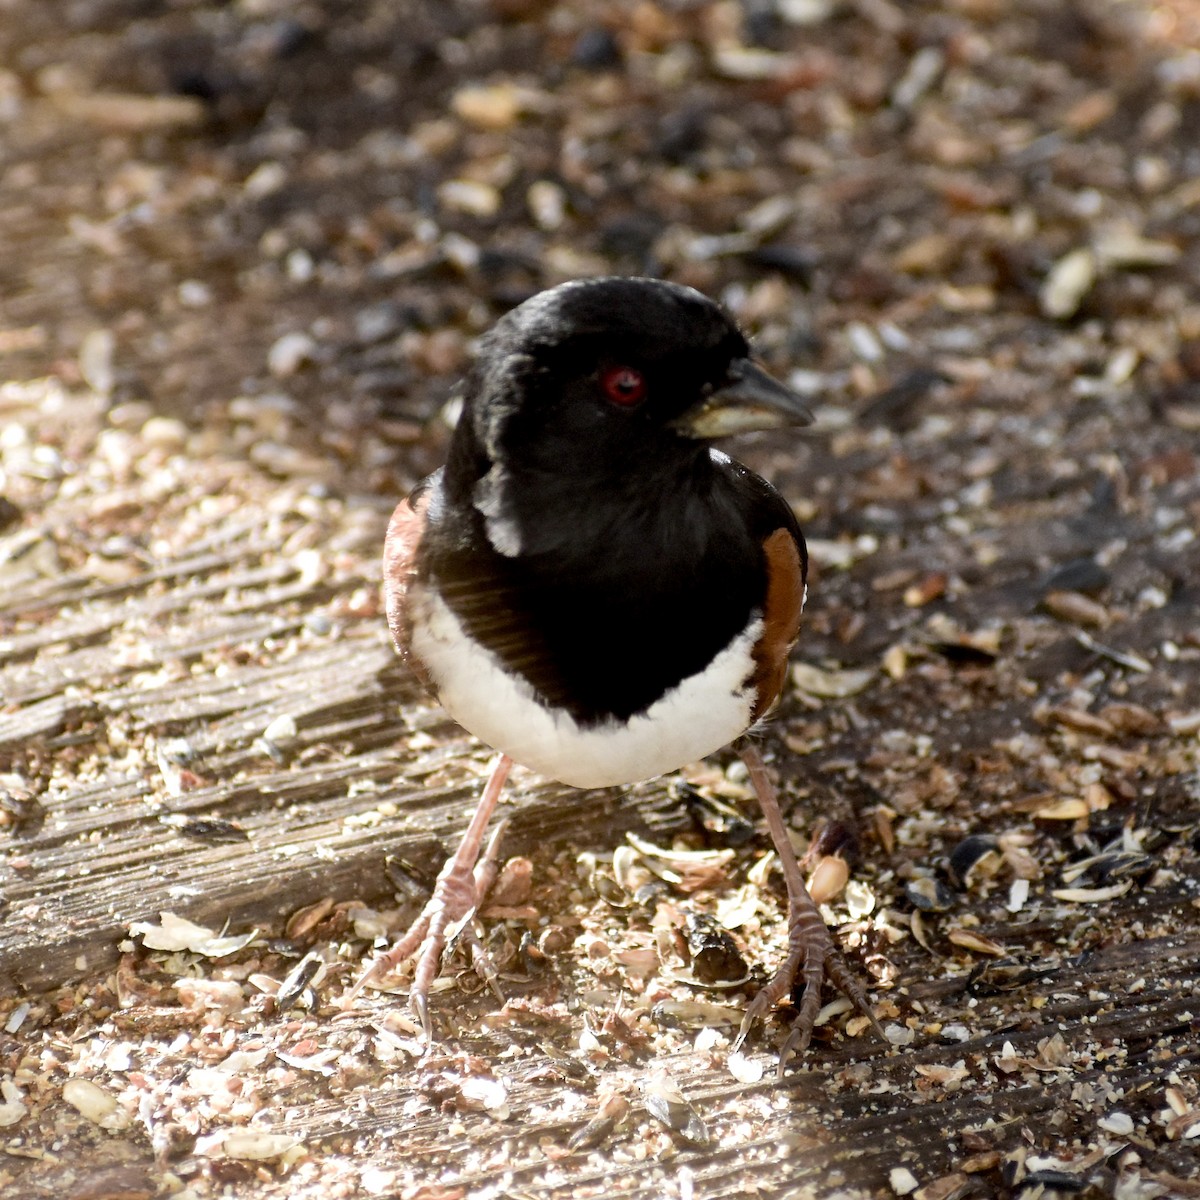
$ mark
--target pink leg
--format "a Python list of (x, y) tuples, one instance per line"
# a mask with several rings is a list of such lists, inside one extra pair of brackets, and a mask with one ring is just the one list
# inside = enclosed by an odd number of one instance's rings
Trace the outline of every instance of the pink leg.
[(496, 857), (503, 824), (498, 828), (481, 857), (484, 836), (513, 761), (503, 753), (494, 760), (489, 778), (467, 830), (458, 848), (439, 873), (432, 896), (421, 913), (398, 942), (391, 949), (377, 957), (347, 993), (343, 1003), (348, 1006), (368, 983), (385, 975), (419, 952), (410, 993), (410, 1005), (420, 1020), (427, 1044), (432, 1042), (432, 1027), (428, 1006), (429, 991), (438, 972), (447, 939), (456, 931), (450, 927), (467, 923), (495, 879), (497, 870)]
[(863, 990), (834, 943), (816, 905), (807, 890), (782, 817), (775, 790), (757, 747), (745, 740), (737, 748), (748, 769), (782, 867), (788, 892), (789, 924), (788, 953), (782, 966), (748, 1006), (734, 1048), (739, 1050), (753, 1025), (790, 991), (798, 977), (804, 986), (799, 1012), (781, 1052), (780, 1072), (793, 1051), (799, 1054), (807, 1048), (820, 1007), (821, 984), (827, 976), (869, 1020), (881, 1040), (887, 1041)]

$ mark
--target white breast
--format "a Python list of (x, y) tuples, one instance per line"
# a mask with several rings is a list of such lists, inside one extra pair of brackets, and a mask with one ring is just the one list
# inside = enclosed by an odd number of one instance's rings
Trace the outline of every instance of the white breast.
[(754, 664), (751, 652), (762, 631), (762, 620), (756, 613), (742, 634), (703, 671), (687, 678), (631, 721), (583, 728), (569, 715), (548, 710), (535, 697), (528, 682), (504, 673), (497, 658), (468, 635), (456, 616), (440, 597), (415, 584), (408, 597), (413, 619), (412, 649), (425, 667), (447, 712), (474, 736), (542, 775), (578, 787), (601, 787), (659, 776), (724, 747), (749, 727), (754, 697), (749, 681)]

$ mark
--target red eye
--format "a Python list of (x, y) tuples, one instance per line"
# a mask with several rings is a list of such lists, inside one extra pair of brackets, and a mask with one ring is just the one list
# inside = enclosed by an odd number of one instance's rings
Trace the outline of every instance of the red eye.
[(644, 399), (646, 392), (646, 382), (644, 376), (638, 371), (629, 367), (617, 366), (605, 369), (601, 372), (600, 381), (607, 398), (614, 404), (625, 407), (636, 405)]

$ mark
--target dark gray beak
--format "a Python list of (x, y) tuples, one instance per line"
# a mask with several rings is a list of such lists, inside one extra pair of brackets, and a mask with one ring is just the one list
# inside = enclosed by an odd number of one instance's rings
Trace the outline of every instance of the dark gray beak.
[(701, 403), (675, 420), (674, 426), (682, 435), (703, 439), (714, 439), (740, 433), (811, 424), (815, 418), (798, 394), (779, 382), (749, 358), (740, 358), (731, 363), (725, 381), (708, 394)]

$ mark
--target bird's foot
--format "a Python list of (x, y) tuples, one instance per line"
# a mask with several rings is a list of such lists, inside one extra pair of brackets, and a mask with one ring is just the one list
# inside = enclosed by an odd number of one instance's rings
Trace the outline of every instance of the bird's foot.
[(739, 1051), (754, 1024), (765, 1015), (799, 980), (803, 985), (800, 1009), (780, 1053), (779, 1072), (781, 1076), (791, 1055), (803, 1053), (810, 1041), (820, 1009), (821, 984), (827, 977), (868, 1019), (877, 1035), (887, 1045), (887, 1040), (862, 987), (835, 944), (815, 902), (807, 890), (780, 811), (776, 793), (758, 749), (746, 739), (738, 746), (766, 819), (787, 885), (789, 914), (788, 953), (782, 966), (749, 1004), (733, 1048)]
[(815, 908), (811, 912), (805, 909), (794, 915), (789, 928), (788, 951), (784, 961), (763, 989), (759, 991), (747, 1008), (732, 1050), (739, 1050), (753, 1027), (769, 1013), (779, 1000), (790, 993), (797, 982), (803, 983), (803, 990), (799, 1011), (780, 1051), (779, 1074), (783, 1074), (792, 1055), (802, 1054), (809, 1045), (820, 1008), (821, 985), (827, 978), (866, 1017), (877, 1035), (887, 1045), (887, 1039), (871, 1007), (865, 991), (834, 942), (830, 933)]
[(508, 822), (501, 822), (481, 853), (482, 837), (511, 762), (503, 756), (495, 763), (485, 791), (461, 845), (440, 871), (431, 898), (401, 938), (390, 949), (377, 956), (349, 990), (342, 1003), (347, 1008), (368, 984), (379, 980), (410, 959), (416, 962), (409, 994), (409, 1004), (421, 1025), (427, 1046), (432, 1044), (432, 1023), (429, 1010), (429, 994), (440, 969), (445, 948), (460, 936), (470, 945), (473, 966), (502, 1002), (497, 972), (471, 927), (474, 917), (497, 875), (499, 845)]

